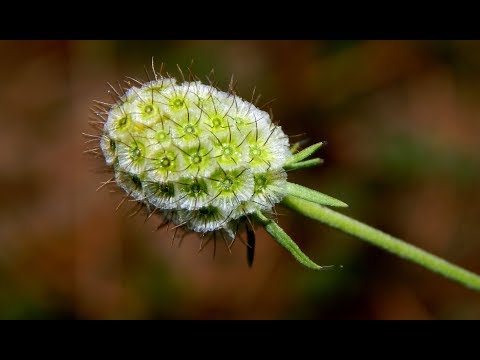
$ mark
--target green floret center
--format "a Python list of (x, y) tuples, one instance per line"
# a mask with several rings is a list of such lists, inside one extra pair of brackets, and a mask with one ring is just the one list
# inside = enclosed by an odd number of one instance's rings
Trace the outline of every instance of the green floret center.
[(141, 189), (142, 187), (142, 183), (139, 177), (134, 175), (134, 176), (131, 177), (132, 182), (134, 185), (136, 189)]
[(131, 147), (130, 152), (132, 159), (136, 160), (140, 159), (143, 155), (144, 150), (142, 148), (140, 144), (139, 144)]
[(173, 196), (174, 194), (174, 189), (172, 185), (166, 184), (161, 184), (159, 187), (159, 191), (163, 194)]
[(190, 189), (192, 193), (196, 194), (200, 193), (202, 189), (200, 185), (201, 184), (195, 183), (191, 185)]
[(113, 152), (115, 152), (116, 148), (116, 144), (114, 140), (110, 138), (109, 143), (110, 150)]
[(195, 133), (195, 127), (192, 125), (187, 125), (184, 127), (184, 131), (185, 133), (190, 135)]
[(174, 169), (175, 169), (176, 163), (176, 158), (175, 153), (169, 152), (171, 151), (165, 151), (165, 150), (160, 153), (157, 153), (153, 155), (153, 161), (156, 172), (160, 175), (165, 175), (167, 174)]
[(162, 142), (168, 139), (168, 134), (166, 132), (162, 131), (161, 131), (156, 134), (156, 136), (157, 140), (161, 142)]
[(244, 125), (248, 122), (246, 120), (240, 117), (235, 117), (234, 119), (236, 123), (236, 124), (240, 125)]
[(261, 155), (261, 151), (260, 148), (256, 147), (252, 147), (250, 150), (250, 156), (253, 158), (257, 157)]
[(149, 89), (155, 92), (162, 92), (160, 91), (164, 90), (165, 86), (156, 86), (152, 87)]
[(165, 167), (170, 167), (172, 162), (168, 157), (165, 157), (161, 159), (160, 164), (162, 167), (167, 168)]
[(186, 185), (187, 192), (191, 195), (195, 197), (197, 197), (204, 193), (208, 193), (207, 192), (206, 184), (204, 182), (197, 180), (199, 179), (194, 179), (192, 183)]
[(185, 102), (183, 98), (177, 97), (176, 97), (172, 99), (169, 104), (171, 109), (177, 111), (181, 109), (185, 106)]
[(213, 212), (211, 207), (203, 207), (199, 209), (199, 214), (204, 215), (209, 215), (215, 213)]
[(202, 160), (202, 157), (198, 155), (194, 155), (193, 157), (192, 155), (192, 163), (195, 164), (200, 164)]
[(234, 152), (234, 151), (232, 147), (227, 145), (223, 147), (223, 155), (228, 156), (232, 156)]
[(222, 123), (222, 119), (221, 118), (217, 116), (212, 119), (212, 126), (216, 128), (221, 127)]
[(173, 184), (165, 183), (155, 183), (155, 187), (154, 189), (156, 194), (160, 194), (163, 196), (169, 197), (173, 197), (174, 195), (174, 188)]
[(226, 176), (222, 181), (222, 186), (224, 190), (231, 190), (232, 187), (234, 183), (234, 180), (230, 177)]
[(129, 125), (130, 121), (129, 115), (126, 115), (118, 120), (117, 125), (118, 123), (118, 129), (123, 129)]
[(215, 127), (220, 127), (218, 126), (222, 125), (222, 120), (221, 120), (218, 118), (214, 118), (212, 121), (212, 125)]
[(156, 120), (157, 117), (161, 120), (158, 107), (156, 104), (150, 103), (146, 103), (148, 104), (142, 104), (140, 108), (141, 114), (142, 115), (144, 119), (153, 120), (151, 119)]
[(267, 177), (263, 174), (259, 174), (254, 176), (255, 192), (260, 192), (264, 190), (266, 188), (268, 181)]

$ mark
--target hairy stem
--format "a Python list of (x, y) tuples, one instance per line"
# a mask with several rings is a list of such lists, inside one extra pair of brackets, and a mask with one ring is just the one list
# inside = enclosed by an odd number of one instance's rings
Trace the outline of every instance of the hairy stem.
[(282, 201), (283, 205), (303, 215), (331, 226), (351, 235), (355, 236), (374, 245), (406, 259), (414, 262), (432, 271), (440, 274), (465, 286), (476, 290), (480, 290), (480, 276), (444, 260), (421, 249), (400, 240), (360, 222), (322, 206), (294, 196), (287, 195)]

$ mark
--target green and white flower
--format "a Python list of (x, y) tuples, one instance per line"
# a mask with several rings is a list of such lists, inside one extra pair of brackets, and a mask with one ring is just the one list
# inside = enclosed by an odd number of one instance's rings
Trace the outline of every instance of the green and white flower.
[(274, 206), (284, 197), (286, 186), (286, 174), (282, 167), (291, 155), (288, 138), (279, 126), (272, 123), (268, 114), (237, 96), (197, 82), (185, 82), (178, 84), (176, 79), (162, 77), (131, 89), (109, 110), (101, 139), (101, 147), (107, 164), (112, 166), (118, 183), (130, 196), (145, 203), (150, 210), (178, 212), (176, 224), (194, 232), (203, 233), (222, 230), (231, 235), (232, 224), (259, 209), (271, 213)]

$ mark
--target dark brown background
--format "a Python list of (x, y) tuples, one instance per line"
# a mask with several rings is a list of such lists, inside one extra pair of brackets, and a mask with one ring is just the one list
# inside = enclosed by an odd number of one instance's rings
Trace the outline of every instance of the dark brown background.
[(304, 133), (312, 142), (327, 140), (329, 145), (320, 152), (325, 161), (324, 166), (291, 174), (291, 179), (345, 200), (351, 206), (343, 212), (480, 273), (480, 152), (480, 42), (474, 41), (28, 41), (4, 41), (0, 43), (0, 106), (1, 112), (0, 155), (0, 318), (61, 318), (101, 319), (105, 318), (206, 319), (296, 318), (309, 319), (480, 319), (480, 295), (353, 238), (283, 210), (280, 224), (317, 263), (343, 265), (343, 269), (317, 273), (303, 268), (261, 230), (257, 235), (257, 253), (253, 270), (246, 267), (244, 246), (237, 242), (231, 255), (221, 246), (214, 261), (211, 246), (197, 256), (198, 238), (187, 237), (180, 248), (170, 243), (172, 232), (154, 232), (158, 219), (128, 218), (128, 206), (114, 212), (120, 195), (94, 189), (108, 176), (94, 172), (99, 164), (81, 153), (86, 148), (81, 133), (90, 131), (87, 122), (93, 98), (107, 100), (107, 84), (128, 75), (145, 79), (143, 65), (149, 66), (152, 55), (174, 73), (176, 62), (185, 68), (193, 58), (196, 75), (205, 76), (213, 66), (219, 85), (225, 87), (232, 73), (238, 78), (240, 94), (248, 98), (254, 86), (262, 92), (264, 101), (277, 97), (272, 106), (275, 116), (289, 135)]

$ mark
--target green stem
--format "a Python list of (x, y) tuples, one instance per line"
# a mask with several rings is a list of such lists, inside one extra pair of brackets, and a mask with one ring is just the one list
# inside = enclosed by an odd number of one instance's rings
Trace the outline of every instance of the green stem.
[(331, 226), (386, 250), (401, 257), (414, 262), (432, 271), (442, 275), (475, 290), (480, 290), (480, 276), (446, 261), (421, 249), (400, 240), (360, 222), (322, 206), (294, 196), (286, 195), (282, 201), (283, 205), (303, 215)]

